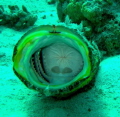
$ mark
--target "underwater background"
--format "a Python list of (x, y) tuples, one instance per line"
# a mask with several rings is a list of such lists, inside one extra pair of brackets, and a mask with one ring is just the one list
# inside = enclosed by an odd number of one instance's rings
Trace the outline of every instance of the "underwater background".
[[(120, 52), (120, 2), (116, 0), (57, 0), (19, 0), (1, 0), (0, 3), (0, 116), (3, 117), (94, 117), (119, 117), (120, 115)], [(48, 24), (52, 25), (63, 24), (68, 25), (68, 27), (75, 27), (79, 25), (80, 29), (84, 34), (89, 40), (93, 39), (97, 44), (100, 49), (102, 58), (100, 63), (98, 72), (95, 78), (95, 84), (91, 89), (86, 92), (79, 93), (72, 97), (65, 100), (60, 100), (49, 97), (43, 97), (36, 91), (28, 89), (18, 78), (13, 71), (13, 61), (12, 63), (13, 50), (16, 44), (21, 37), (25, 33), (32, 28), (42, 25), (46, 25)], [(67, 12), (63, 11), (67, 8)], [(81, 8), (80, 12), (77, 10)]]

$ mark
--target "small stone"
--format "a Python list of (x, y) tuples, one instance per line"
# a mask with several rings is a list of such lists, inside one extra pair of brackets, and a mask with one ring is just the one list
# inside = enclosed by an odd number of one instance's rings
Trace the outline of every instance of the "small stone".
[(55, 2), (55, 0), (47, 0), (47, 3), (50, 4), (54, 4)]

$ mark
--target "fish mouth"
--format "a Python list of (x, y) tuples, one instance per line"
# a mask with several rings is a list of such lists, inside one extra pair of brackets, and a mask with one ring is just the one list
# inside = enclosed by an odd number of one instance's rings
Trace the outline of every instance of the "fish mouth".
[(58, 26), (54, 29), (53, 27), (48, 25), (49, 26), (41, 26), (37, 28), (31, 30), (23, 35), (16, 45), (14, 49), (13, 56), (13, 69), (15, 73), (24, 84), (29, 88), (31, 88), (40, 92), (44, 95), (49, 96), (61, 95), (61, 96), (69, 94), (71, 94), (81, 88), (87, 84), (91, 81), (92, 77), (90, 77), (91, 73), (92, 66), (91, 65), (91, 57), (89, 52), (90, 46), (88, 47), (89, 43), (81, 36), (75, 33), (71, 30), (62, 26)]
[(55, 85), (59, 85), (67, 83), (74, 79), (83, 69), (84, 65), (84, 61), (82, 56), (80, 52), (77, 49), (70, 46), (63, 42), (56, 42), (40, 49), (33, 54), (30, 60), (30, 63), (35, 73), (38, 77), (39, 81), (44, 83), (45, 84)]

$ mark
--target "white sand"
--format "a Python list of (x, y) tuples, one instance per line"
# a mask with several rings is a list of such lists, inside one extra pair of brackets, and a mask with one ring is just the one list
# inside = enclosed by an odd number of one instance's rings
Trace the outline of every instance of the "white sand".
[[(38, 96), (38, 92), (31, 90), (25, 87), (25, 86), (16, 76), (13, 72), (12, 67), (12, 59), (13, 49), (16, 43), (20, 38), (28, 29), (21, 32), (8, 28), (0, 26), (0, 32), (1, 30), (0, 39), (0, 117), (120, 117), (120, 55), (109, 58), (106, 59), (101, 62), (99, 71), (96, 77), (96, 80), (95, 85), (92, 89), (87, 92), (82, 93), (75, 96), (69, 99), (65, 100), (55, 100), (51, 98), (42, 98), (39, 94)], [(44, 1), (46, 0), (20, 0), (18, 3), (18, 0), (13, 0), (11, 1), (5, 0), (1, 0), (0, 3), (5, 5), (10, 4), (16, 4), (16, 1), (17, 1), (17, 4), (21, 5), (21, 3), (25, 4), (32, 12), (37, 14), (39, 16), (39, 20), (37, 21), (35, 25), (39, 25), (51, 22), (51, 20), (53, 24), (57, 22), (58, 21), (54, 5), (47, 5)], [(45, 14), (46, 15), (46, 19), (42, 19), (42, 18)], [(28, 3), (27, 1), (32, 1)]]

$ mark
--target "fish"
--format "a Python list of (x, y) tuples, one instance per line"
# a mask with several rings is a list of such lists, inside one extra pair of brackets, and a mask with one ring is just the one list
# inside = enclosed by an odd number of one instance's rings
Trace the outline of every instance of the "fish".
[(42, 25), (27, 31), (29, 32), (25, 33), (17, 43), (14, 48), (13, 57), (12, 56), (13, 64), (13, 68), (14, 72), (18, 77), (27, 87), (38, 91), (43, 95), (47, 96), (62, 97), (66, 97), (73, 94), (73, 93), (82, 88), (86, 85), (92, 80), (96, 73), (94, 71), (94, 75), (92, 70), (97, 71), (99, 62), (99, 56), (97, 61), (92, 61), (93, 59), (93, 55), (96, 57), (97, 55), (98, 54), (94, 55), (93, 48), (89, 44), (85, 42), (83, 37), (79, 34), (71, 29), (68, 28), (64, 26), (46, 25)]

